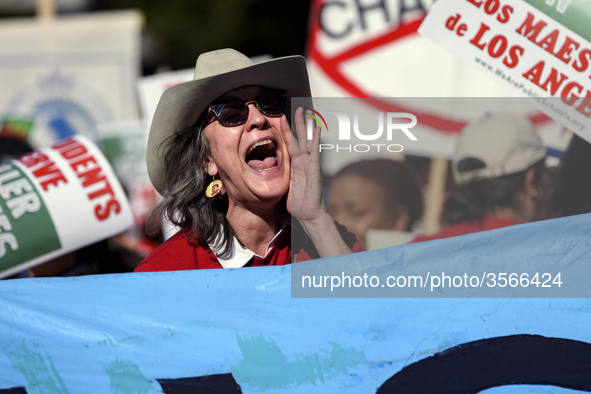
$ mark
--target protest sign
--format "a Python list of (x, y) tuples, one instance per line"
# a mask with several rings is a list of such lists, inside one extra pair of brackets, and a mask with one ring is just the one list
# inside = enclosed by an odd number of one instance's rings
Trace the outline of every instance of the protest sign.
[(186, 69), (182, 70), (165, 72), (143, 77), (138, 80), (137, 85), (138, 95), (142, 117), (146, 124), (150, 125), (158, 103), (163, 92), (170, 87), (177, 84), (191, 80), (194, 74), (194, 69)]
[[(12, 393), (163, 393), (324, 393), (451, 393), (572, 394), (591, 390), (591, 329), (588, 323), (588, 298), (589, 288), (584, 281), (590, 266), (591, 221), (588, 214), (561, 219), (532, 223), (460, 237), (283, 266), (123, 274), (69, 278), (38, 278), (0, 281), (0, 392)], [(479, 287), (468, 288), (474, 297), (450, 298), (448, 293), (465, 287), (437, 287), (433, 293), (442, 298), (336, 298), (292, 298), (292, 276), (296, 268), (311, 272), (326, 265), (343, 268), (349, 274), (387, 275), (436, 268), (475, 268), (498, 275), (535, 268), (555, 276), (557, 270), (580, 270), (579, 285), (564, 278), (560, 286), (552, 281), (537, 283), (538, 295), (566, 293), (576, 298), (521, 298), (517, 291), (526, 285), (508, 278), (506, 286), (516, 293), (511, 298), (478, 298)], [(408, 287), (389, 287), (391, 293), (413, 291)], [(356, 290), (373, 291), (369, 285)], [(537, 287), (534, 278), (527, 285)]]
[(98, 148), (84, 136), (77, 136), (59, 142), (50, 147), (34, 151), (10, 162), (0, 165), (0, 206), (2, 210), (0, 217), (2, 232), (0, 236), (0, 277), (5, 277), (58, 256), (124, 231), (132, 225), (132, 213), (125, 194), (108, 162)]
[(311, 6), (307, 52), (313, 96), (330, 97), (352, 96), (357, 97), (372, 96), (403, 97), (506, 96), (508, 91), (483, 77), (465, 65), (452, 55), (433, 43), (417, 34), (417, 29), (434, 1), (428, 0), (359, 2), (351, 0), (333, 1), (315, 0)]
[(134, 218), (134, 227), (125, 234), (130, 242), (128, 247), (136, 252), (141, 256), (145, 256), (155, 247), (153, 243), (146, 241), (144, 231), (147, 219), (157, 200), (158, 194), (149, 179), (146, 163), (146, 156), (148, 133), (148, 126), (144, 121), (138, 120), (99, 125), (100, 146), (105, 156), (111, 165), (117, 177), (126, 191)]
[(118, 178), (125, 187), (130, 186), (135, 183), (149, 182), (149, 178), (146, 165), (146, 154), (148, 134), (147, 124), (139, 120), (131, 120), (133, 121), (120, 122), (100, 125), (98, 129), (100, 145), (102, 151), (109, 162)]
[[(345, 0), (336, 2), (317, 0), (312, 3), (308, 40), (307, 59), (313, 96), (321, 98), (314, 103), (334, 97), (365, 97), (365, 100), (355, 100), (360, 113), (377, 111), (415, 113), (419, 121), (414, 130), (420, 143), (408, 145), (401, 153), (383, 152), (372, 152), (372, 156), (400, 158), (400, 154), (447, 158), (452, 157), (458, 134), (464, 125), (477, 114), (472, 113), (468, 117), (465, 107), (439, 104), (446, 103), (445, 97), (490, 97), (494, 103), (496, 111), (502, 108), (502, 98), (517, 96), (513, 92), (493, 81), (421, 35), (416, 33), (433, 1), (395, 1), (368, 3)], [(561, 151), (566, 145), (556, 123), (538, 113), (540, 109), (522, 99), (516, 108), (515, 101), (505, 103), (504, 109), (530, 113), (546, 145), (554, 150)], [(355, 159), (342, 154), (340, 156), (323, 158), (324, 172), (329, 175)], [(335, 145), (339, 143), (334, 134), (323, 133), (323, 142)]]
[[(170, 87), (174, 85), (192, 80), (196, 69), (191, 68), (187, 69), (158, 73), (153, 75), (145, 76), (139, 79), (137, 83), (137, 87), (141, 112), (142, 118), (148, 125), (150, 125), (158, 103), (163, 92)], [(271, 59), (270, 55), (262, 55), (249, 58), (255, 63)]]
[(591, 57), (591, 34), (586, 26), (591, 14), (591, 8), (582, 2), (559, 2), (556, 6), (554, 1), (524, 1), (504, 2), (497, 0), (443, 0), (435, 3), (420, 28), (419, 32), (447, 49), (504, 87), (519, 95), (532, 97), (539, 109), (568, 129), (591, 141), (591, 84), (589, 80), (589, 61)]
[(138, 11), (123, 11), (64, 16), (49, 20), (21, 19), (4, 20), (0, 27), (0, 79), (2, 86), (0, 93), (0, 107), (3, 114), (14, 111), (34, 117), (35, 124), (28, 137), (28, 141), (34, 148), (50, 145), (59, 140), (79, 133), (97, 141), (97, 124), (133, 119), (138, 117), (134, 86), (139, 70), (139, 34), (143, 16)]

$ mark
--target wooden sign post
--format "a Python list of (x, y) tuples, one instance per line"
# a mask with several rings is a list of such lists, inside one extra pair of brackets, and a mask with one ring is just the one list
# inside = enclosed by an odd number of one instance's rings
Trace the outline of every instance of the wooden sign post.
[(448, 160), (444, 158), (431, 158), (431, 162), (427, 185), (427, 191), (425, 196), (424, 229), (424, 233), (428, 235), (436, 233), (440, 228), (441, 218), (445, 195), (445, 191), (447, 176)]
[(55, 18), (57, 14), (57, 5), (55, 0), (36, 0), (36, 12), (37, 18), (44, 20), (50, 20)]

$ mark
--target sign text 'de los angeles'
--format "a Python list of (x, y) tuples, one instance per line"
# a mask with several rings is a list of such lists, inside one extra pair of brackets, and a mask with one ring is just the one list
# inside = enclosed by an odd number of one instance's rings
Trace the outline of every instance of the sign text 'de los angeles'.
[(545, 2), (489, 0), (443, 0), (435, 3), (418, 31), (422, 34), (435, 41), (501, 84), (518, 94), (535, 98), (538, 108), (562, 125), (591, 141), (591, 88), (590, 75), (591, 53), (590, 30), (576, 21), (585, 19), (591, 12), (586, 2), (567, 3), (563, 1), (554, 7), (555, 0)]

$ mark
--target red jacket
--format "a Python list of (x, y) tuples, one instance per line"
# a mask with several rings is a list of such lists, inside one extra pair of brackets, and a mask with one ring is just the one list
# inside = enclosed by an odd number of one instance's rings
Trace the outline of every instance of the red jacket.
[[(222, 268), (216, 257), (208, 246), (202, 246), (195, 239), (191, 237), (188, 231), (181, 230), (161, 245), (151, 253), (136, 267), (135, 272), (201, 269)], [(309, 260), (319, 258), (318, 252), (311, 241), (299, 227), (288, 224), (277, 239), (275, 244), (264, 258), (254, 257), (246, 266), (286, 265), (292, 262)], [(357, 240), (354, 234), (347, 231), (345, 227), (336, 223), (337, 227), (345, 243), (355, 252), (363, 251), (362, 247)], [(292, 255), (292, 241), (294, 246)]]

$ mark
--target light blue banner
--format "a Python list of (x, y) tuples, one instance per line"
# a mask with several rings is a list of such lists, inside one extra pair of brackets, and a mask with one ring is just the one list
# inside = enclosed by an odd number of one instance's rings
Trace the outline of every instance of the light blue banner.
[[(419, 392), (554, 393), (565, 394), (591, 390), (591, 303), (586, 298), (442, 298), (358, 298), (336, 299), (291, 298), (291, 266), (279, 267), (256, 267), (234, 270), (211, 270), (93, 276), (70, 278), (21, 279), (0, 281), (0, 393), (201, 393), (207, 385), (218, 388), (233, 384), (244, 393), (415, 393)], [(405, 266), (452, 257), (458, 261), (476, 261), (492, 254), (502, 264), (552, 255), (555, 261), (570, 260), (571, 264), (590, 264), (591, 215), (582, 215), (456, 238), (297, 264), (357, 263), (361, 268), (384, 262), (381, 271), (400, 270), (390, 256), (404, 256)], [(524, 236), (515, 238), (517, 228)]]

